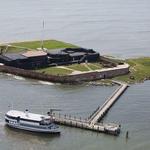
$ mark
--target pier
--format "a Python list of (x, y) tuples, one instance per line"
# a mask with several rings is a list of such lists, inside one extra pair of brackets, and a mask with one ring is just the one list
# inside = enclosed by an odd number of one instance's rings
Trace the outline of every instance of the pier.
[(100, 122), (101, 120), (112, 106), (125, 91), (127, 89), (128, 85), (128, 84), (116, 81), (112, 81), (115, 83), (119, 85), (119, 86), (111, 96), (105, 101), (103, 105), (98, 107), (88, 119), (80, 119), (82, 118), (77, 119), (76, 117), (66, 116), (65, 114), (65, 116), (58, 114), (60, 115), (54, 115), (54, 119), (55, 123), (68, 126), (75, 127), (79, 128), (84, 129), (90, 130), (98, 132), (103, 132), (109, 134), (115, 135), (119, 135), (120, 131), (121, 125), (116, 124), (112, 123), (102, 123)]
[(106, 100), (102, 106), (98, 107), (96, 111), (90, 116), (89, 120), (91, 124), (95, 124), (96, 122), (101, 121), (101, 120), (105, 115), (111, 107), (118, 99), (125, 91), (127, 89), (128, 85), (125, 83), (123, 83), (115, 81), (113, 82), (120, 85), (119, 88), (117, 88), (113, 94)]

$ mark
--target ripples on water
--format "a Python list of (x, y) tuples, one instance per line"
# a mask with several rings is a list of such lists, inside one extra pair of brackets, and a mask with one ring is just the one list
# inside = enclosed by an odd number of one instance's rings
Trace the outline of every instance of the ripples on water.
[[(52, 83), (31, 80), (27, 80), (21, 77), (9, 75), (4, 76), (1, 73), (0, 78), (0, 110), (1, 114), (0, 127), (0, 149), (7, 150), (20, 150), (20, 148), (24, 150), (50, 150), (48, 149), (57, 150), (74, 150), (78, 149), (87, 150), (91, 150), (103, 149), (110, 150), (114, 149), (119, 150), (127, 149), (134, 150), (149, 150), (150, 146), (149, 142), (150, 136), (150, 118), (150, 108), (149, 110), (150, 103), (149, 99), (150, 95), (149, 91), (150, 83), (149, 81), (142, 84), (132, 85), (122, 97), (118, 101), (109, 112), (104, 121), (109, 122), (113, 121), (122, 123), (122, 132), (120, 137), (114, 137), (73, 128), (61, 127), (62, 133), (60, 137), (42, 136), (15, 131), (4, 127), (4, 118), (2, 114), (8, 110), (11, 103), (13, 103), (17, 109), (23, 110), (31, 104), (36, 107), (36, 108), (29, 108), (35, 112), (41, 113), (42, 107), (37, 109), (37, 105), (51, 107), (55, 107), (64, 109), (61, 113), (67, 113), (78, 116), (87, 117), (98, 105), (103, 103), (106, 98), (115, 90), (115, 87), (97, 87), (80, 85), (76, 86), (53, 85)], [(84, 47), (97, 49), (102, 54), (113, 55), (121, 57), (150, 56), (150, 21), (149, 17), (150, 11), (150, 0), (125, 0), (72, 0), (29, 0), (24, 1), (16, 0), (1, 0), (0, 19), (1, 19), (0, 28), (0, 41), (2, 42), (39, 39), (44, 38), (64, 40)], [(129, 129), (129, 140), (125, 141), (125, 132)], [(45, 21), (45, 29), (43, 33), (41, 32), (43, 18)], [(47, 108), (42, 110), (47, 112)]]
[[(14, 108), (21, 110), (28, 109), (34, 112), (40, 113), (45, 112), (49, 110), (49, 108), (62, 108), (61, 114), (70, 114), (74, 116), (85, 118), (99, 105), (103, 103), (106, 98), (116, 89), (116, 86), (110, 87), (100, 87), (80, 85), (76, 86), (66, 85), (61, 85), (39, 84), (39, 81), (26, 79), (24, 80), (18, 80), (12, 76), (9, 76), (1, 74), (0, 77), (0, 96), (1, 94), (0, 101), (1, 105), (0, 106), (1, 113), (0, 128), (0, 146), (4, 149), (20, 149), (20, 145), (24, 149), (43, 149), (48, 150), (49, 148), (54, 149), (74, 149), (95, 149), (99, 148), (104, 149), (139, 149), (145, 147), (145, 148), (149, 147), (150, 129), (149, 125), (150, 123), (149, 114), (150, 116), (149, 105), (149, 90), (150, 82), (148, 81), (142, 84), (132, 85), (131, 86), (112, 108), (106, 116), (104, 120), (106, 122), (114, 122), (122, 124), (122, 132), (120, 137), (115, 137), (107, 135), (94, 133), (89, 131), (85, 131), (80, 129), (76, 129), (67, 127), (61, 127), (62, 133), (60, 136), (46, 136), (28, 133), (29, 132), (21, 132), (4, 127), (4, 118), (3, 114), (11, 108), (7, 106), (10, 106), (13, 101)], [(128, 129), (130, 138), (126, 142), (125, 138), (125, 134)]]
[[(137, 0), (104, 0), (63, 0), (37, 0), (39, 1), (31, 0), (22, 1), (14, 0), (7, 0), (3, 1), (1, 0), (0, 18), (1, 20), (0, 29), (0, 42), (5, 42), (12, 41), (29, 40), (45, 38), (52, 39), (57, 39), (76, 44), (85, 47), (89, 48), (93, 48), (97, 50), (102, 54), (113, 55), (121, 57), (128, 57), (145, 56), (150, 55), (149, 51), (150, 49), (150, 28), (149, 30), (150, 22), (149, 16), (150, 12), (150, 0), (144, 0), (143, 1)], [(42, 27), (42, 20), (45, 20), (45, 29), (43, 33), (41, 33)]]

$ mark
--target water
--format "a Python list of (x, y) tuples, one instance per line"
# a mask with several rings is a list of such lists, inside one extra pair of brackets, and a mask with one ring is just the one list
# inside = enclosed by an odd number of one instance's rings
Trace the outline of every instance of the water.
[[(70, 114), (70, 115), (84, 118), (88, 117), (97, 106), (103, 103), (106, 98), (117, 88), (117, 86), (109, 87), (102, 87), (82, 85), (70, 86), (72, 85), (66, 85), (44, 84), (38, 81), (34, 80), (23, 80), (19, 78), (14, 77), (1, 74), (0, 77), (0, 105), (1, 114), (0, 117), (0, 145), (1, 149), (9, 149), (19, 150), (21, 146), (23, 150), (32, 149), (40, 150), (41, 149), (46, 150), (50, 149), (55, 150), (61, 149), (62, 150), (72, 149), (73, 150), (78, 149), (87, 150), (94, 149), (92, 150), (101, 149), (105, 149), (109, 150), (116, 149), (131, 149), (129, 150), (140, 149), (138, 150), (144, 149), (145, 150), (150, 148), (149, 140), (150, 136), (150, 121), (149, 117), (150, 113), (149, 107), (150, 103), (149, 99), (150, 95), (149, 91), (150, 81), (140, 84), (131, 85), (129, 89), (125, 93), (112, 108), (106, 116), (103, 122), (113, 122), (122, 124), (122, 131), (119, 137), (116, 137), (103, 134), (98, 134), (94, 132), (78, 129), (66, 127), (61, 127), (62, 132), (60, 136), (50, 135), (46, 135), (30, 134), (26, 132), (20, 132), (5, 127), (3, 114), (9, 109), (11, 104), (13, 104), (13, 107), (19, 110), (23, 110), (27, 108), (34, 112), (41, 113), (45, 113), (51, 108), (60, 108), (62, 114)], [(125, 134), (128, 129), (130, 139), (126, 140), (125, 138)]]
[[(33, 112), (42, 113), (47, 112), (49, 108), (58, 108), (62, 109), (61, 113), (84, 118), (88, 117), (97, 106), (103, 103), (106, 98), (116, 89), (116, 86), (112, 87), (98, 87), (82, 85), (75, 86), (65, 85), (56, 85), (51, 83), (24, 79), (16, 76), (0, 74), (0, 149), (5, 150), (50, 150), (74, 150), (78, 149), (85, 150), (95, 150), (99, 149), (108, 150), (149, 150), (150, 146), (149, 142), (150, 136), (150, 108), (149, 110), (150, 103), (149, 99), (150, 95), (149, 89), (150, 85), (150, 81), (139, 84), (132, 85), (111, 109), (105, 118), (103, 122), (114, 122), (122, 124), (122, 131), (119, 137), (115, 137), (103, 134), (98, 134), (93, 132), (67, 127), (61, 127), (62, 133), (60, 136), (51, 135), (47, 136), (27, 133), (9, 129), (4, 126), (4, 118), (3, 114), (8, 110), (13, 103), (15, 109), (23, 110), (27, 108)], [(100, 0), (44, 0), (10, 0), (0, 0), (0, 42), (7, 42), (40, 39), (56, 39), (65, 41), (89, 48), (93, 48), (97, 50), (102, 54), (111, 55), (124, 58), (142, 56), (150, 56), (150, 21), (149, 17), (150, 11), (150, 1), (148, 0)], [(125, 134), (128, 129), (129, 133), (129, 139), (125, 140)], [(42, 21), (45, 20), (45, 29), (42, 33)]]
[[(149, 51), (150, 49), (150, 21), (149, 17), (150, 11), (150, 0), (124, 0), (81, 0), (37, 0), (25, 0), (27, 1), (19, 0), (0, 0), (0, 17), (1, 21), (0, 28), (0, 42), (17, 41), (40, 39), (42, 38), (47, 39), (56, 39), (61, 40), (85, 47), (90, 48), (94, 48), (102, 54), (113, 55), (120, 57), (130, 57), (145, 56), (150, 55)], [(45, 29), (42, 33), (42, 21), (45, 20)]]

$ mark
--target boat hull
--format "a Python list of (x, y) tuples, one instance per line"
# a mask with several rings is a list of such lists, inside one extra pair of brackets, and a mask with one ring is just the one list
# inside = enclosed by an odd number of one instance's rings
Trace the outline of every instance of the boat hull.
[(5, 122), (6, 126), (17, 129), (27, 131), (38, 133), (42, 133), (53, 134), (60, 134), (60, 131), (57, 129), (53, 129), (47, 130), (49, 129), (45, 130), (47, 129), (39, 129), (32, 127), (33, 128), (19, 125), (15, 125), (7, 123), (6, 124)]

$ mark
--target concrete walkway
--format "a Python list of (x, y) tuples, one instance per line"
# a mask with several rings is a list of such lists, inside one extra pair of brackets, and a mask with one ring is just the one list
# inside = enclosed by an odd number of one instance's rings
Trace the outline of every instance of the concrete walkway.
[(83, 64), (89, 71), (93, 71), (88, 65), (87, 63), (83, 63)]
[(106, 68), (95, 70), (85, 71), (78, 73), (76, 73), (76, 75), (79, 74), (83, 74), (93, 72), (103, 72), (108, 71), (117, 70), (129, 68), (129, 65), (125, 63), (126, 64), (115, 66), (117, 67), (110, 68)]
[(59, 68), (69, 70), (73, 72), (69, 75), (74, 75), (82, 73), (83, 72), (73, 69), (63, 66), (57, 66), (57, 68)]

